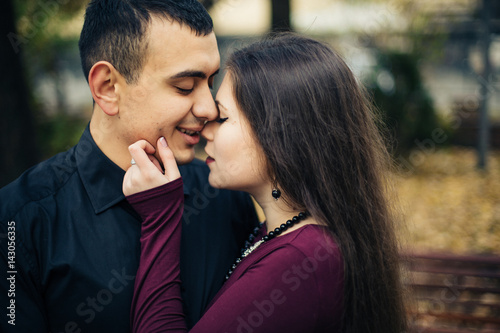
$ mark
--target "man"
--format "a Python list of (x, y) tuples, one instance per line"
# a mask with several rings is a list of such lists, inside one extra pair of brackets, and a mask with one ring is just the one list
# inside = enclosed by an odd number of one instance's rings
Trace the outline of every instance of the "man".
[(203, 162), (193, 161), (195, 144), (199, 142), (199, 133), (206, 122), (216, 119), (218, 115), (210, 90), (219, 68), (219, 55), (210, 17), (203, 7), (195, 0), (134, 0), (94, 0), (88, 6), (79, 44), (83, 68), (94, 100), (94, 108), (92, 118), (79, 143), (67, 152), (59, 154), (27, 171), (17, 180), (0, 190), (0, 234), (8, 234), (0, 243), (0, 261), (8, 276), (0, 281), (3, 312), (0, 326), (3, 332), (126, 332), (130, 331), (129, 316), (135, 274), (139, 258), (140, 219), (127, 203), (122, 192), (123, 177), (131, 162), (128, 146), (142, 138), (155, 146), (159, 137), (165, 137), (180, 167), (184, 182), (185, 202), (181, 256), (181, 277), (183, 281), (183, 294), (189, 325), (194, 324), (220, 287), (227, 271), (252, 226), (257, 220), (250, 198), (240, 193), (215, 190), (207, 184), (208, 171)]

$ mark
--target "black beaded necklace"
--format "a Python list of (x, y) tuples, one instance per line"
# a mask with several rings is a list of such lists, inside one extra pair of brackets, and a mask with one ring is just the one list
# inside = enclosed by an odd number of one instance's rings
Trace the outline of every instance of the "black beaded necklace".
[(241, 256), (237, 258), (235, 262), (231, 267), (226, 275), (225, 280), (228, 280), (230, 276), (234, 271), (238, 264), (247, 256), (263, 243), (268, 241), (278, 236), (289, 228), (303, 220), (307, 218), (310, 214), (306, 211), (304, 211), (295, 216), (291, 219), (282, 224), (278, 227), (271, 231), (266, 235), (263, 236), (262, 239), (254, 243), (253, 242), (258, 234), (261, 228), (264, 223), (260, 223), (259, 226), (255, 227), (250, 235), (248, 239), (245, 243), (244, 247), (241, 251)]

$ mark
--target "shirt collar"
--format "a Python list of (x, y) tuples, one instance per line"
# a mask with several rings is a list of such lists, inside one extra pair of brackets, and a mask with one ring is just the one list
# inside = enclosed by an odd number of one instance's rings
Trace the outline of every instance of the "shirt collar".
[(126, 172), (108, 158), (98, 147), (92, 137), (90, 131), (88, 124), (79, 142), (76, 147), (76, 161), (78, 170), (82, 181), (96, 214), (100, 213), (124, 199), (124, 195), (122, 191), (122, 181), (125, 173)]
[[(76, 161), (79, 174), (96, 214), (98, 214), (102, 212), (123, 200), (125, 197), (122, 191), (122, 183), (125, 171), (109, 159), (99, 148), (93, 139), (88, 124), (76, 147)], [(184, 194), (189, 196), (188, 182), (184, 182)]]

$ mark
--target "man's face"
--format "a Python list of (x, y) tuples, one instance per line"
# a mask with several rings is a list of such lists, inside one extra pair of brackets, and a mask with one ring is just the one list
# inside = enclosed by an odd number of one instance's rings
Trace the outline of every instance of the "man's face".
[(214, 33), (204, 36), (197, 36), (189, 27), (153, 17), (149, 29), (148, 43), (145, 61), (138, 82), (124, 85), (119, 93), (119, 139), (128, 146), (140, 139), (145, 139), (155, 147), (159, 137), (164, 136), (176, 159), (178, 164), (189, 163), (194, 157), (194, 146), (199, 142), (200, 134), (206, 120), (214, 120), (218, 115), (211, 93), (214, 75), (219, 71), (220, 58)]

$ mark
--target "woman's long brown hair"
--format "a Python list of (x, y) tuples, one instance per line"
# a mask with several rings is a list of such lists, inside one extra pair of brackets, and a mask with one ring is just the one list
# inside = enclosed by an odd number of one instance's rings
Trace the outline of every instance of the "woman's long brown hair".
[(285, 195), (285, 199), (294, 207), (305, 208), (318, 220), (326, 224), (340, 246), (344, 262), (344, 310), (342, 332), (359, 333), (401, 333), (406, 331), (406, 320), (399, 269), (399, 252), (391, 214), (386, 197), (384, 179), (390, 160), (377, 126), (376, 118), (365, 93), (348, 67), (338, 54), (325, 44), (309, 38), (287, 33), (275, 35), (236, 52), (227, 61), (227, 70), (233, 81), (235, 98), (250, 124), (266, 156), (270, 176)]

